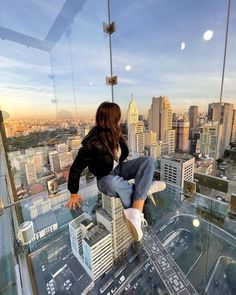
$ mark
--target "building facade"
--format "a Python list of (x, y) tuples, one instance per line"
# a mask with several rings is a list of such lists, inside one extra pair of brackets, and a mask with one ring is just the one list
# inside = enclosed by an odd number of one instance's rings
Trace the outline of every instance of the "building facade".
[(161, 174), (161, 180), (162, 180), (168, 183), (173, 184), (180, 187), (183, 187), (184, 181), (184, 180), (193, 181), (194, 177), (194, 169), (195, 159), (193, 156), (185, 154), (174, 153), (174, 154), (167, 155), (161, 156), (160, 160)]

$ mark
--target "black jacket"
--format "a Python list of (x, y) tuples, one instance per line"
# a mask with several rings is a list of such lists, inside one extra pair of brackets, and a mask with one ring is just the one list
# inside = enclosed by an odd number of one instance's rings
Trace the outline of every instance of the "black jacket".
[[(68, 186), (68, 190), (72, 193), (77, 193), (79, 189), (79, 182), (81, 174), (86, 167), (88, 167), (90, 172), (98, 178), (102, 177), (109, 174), (113, 168), (114, 159), (107, 149), (105, 145), (102, 141), (99, 136), (99, 132), (98, 127), (93, 127), (86, 137), (82, 140), (82, 146), (79, 150), (77, 155), (70, 169), (69, 173)], [(128, 157), (129, 151), (124, 139), (121, 136), (119, 142), (121, 150), (121, 155), (119, 161), (120, 164), (122, 162)]]

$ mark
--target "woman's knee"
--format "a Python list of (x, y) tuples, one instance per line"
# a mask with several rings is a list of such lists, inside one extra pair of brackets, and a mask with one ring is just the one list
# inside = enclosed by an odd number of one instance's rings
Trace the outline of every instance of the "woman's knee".
[(110, 177), (110, 176), (108, 177), (106, 176), (104, 177), (99, 180), (98, 181), (98, 189), (102, 192), (106, 194), (109, 194), (116, 195), (116, 187), (115, 183), (113, 179), (115, 177)]
[(155, 167), (154, 160), (152, 157), (146, 156), (142, 156), (143, 160), (144, 164), (145, 162), (145, 167), (146, 165), (149, 169), (154, 170)]

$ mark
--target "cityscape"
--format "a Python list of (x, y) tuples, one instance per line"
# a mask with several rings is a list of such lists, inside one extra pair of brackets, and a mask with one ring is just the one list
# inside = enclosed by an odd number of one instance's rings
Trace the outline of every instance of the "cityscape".
[[(17, 201), (21, 201), (19, 236), (19, 251), (27, 251), (34, 276), (33, 284), (37, 294), (60, 294), (67, 291), (73, 294), (129, 294), (201, 294), (207, 290), (208, 294), (221, 293), (233, 294), (230, 267), (234, 265), (236, 259), (234, 251), (236, 244), (235, 231), (231, 223), (225, 219), (231, 199), (236, 187), (235, 151), (236, 147), (236, 121), (234, 105), (229, 103), (209, 103), (205, 116), (198, 112), (198, 106), (190, 106), (188, 112), (179, 114), (173, 112), (170, 99), (162, 96), (152, 98), (147, 118), (140, 114), (135, 98), (132, 94), (128, 107), (126, 120), (121, 123), (121, 129), (130, 149), (130, 159), (145, 154), (155, 159), (157, 176), (167, 183), (167, 189), (163, 192), (155, 194), (153, 200), (146, 203), (144, 213), (149, 225), (141, 243), (134, 243), (122, 215), (122, 204), (118, 198), (107, 196), (99, 192), (96, 183), (96, 179), (86, 168), (80, 180), (80, 193), (84, 201), (81, 208), (71, 211), (63, 206), (70, 196), (67, 187), (69, 168), (75, 158), (83, 140), (95, 123), (93, 119), (79, 122), (73, 119), (45, 120), (4, 120), (5, 131), (10, 151), (8, 155), (16, 189)], [(207, 196), (208, 200), (199, 194), (193, 203), (186, 203), (183, 193), (185, 181), (194, 183), (197, 173), (218, 177), (229, 184), (227, 194), (214, 189), (210, 191), (200, 185), (197, 192)], [(204, 265), (206, 255), (210, 266)], [(210, 250), (213, 242), (217, 251)], [(212, 208), (212, 200), (218, 204)], [(211, 223), (211, 237), (208, 227)]]
[[(236, 73), (236, 4), (230, 0), (175, 1), (137, 0), (122, 1), (60, 0), (55, 1), (41, 0), (2, 0), (0, 7), (0, 188), (0, 295), (178, 295), (236, 295)], [(115, 102), (121, 107), (120, 131), (129, 149), (128, 161), (143, 156), (151, 157), (156, 165), (152, 181), (163, 181), (167, 185), (165, 189), (147, 196), (143, 210), (143, 238), (138, 242), (133, 239), (124, 217), (124, 209), (120, 198), (103, 193), (98, 189), (96, 177), (86, 167), (81, 174), (78, 193), (82, 199), (81, 206), (71, 210), (66, 205), (70, 196), (68, 185), (70, 168), (80, 149), (85, 138), (96, 124), (95, 115), (98, 107), (104, 101)], [(129, 178), (129, 184), (133, 185), (136, 181)]]

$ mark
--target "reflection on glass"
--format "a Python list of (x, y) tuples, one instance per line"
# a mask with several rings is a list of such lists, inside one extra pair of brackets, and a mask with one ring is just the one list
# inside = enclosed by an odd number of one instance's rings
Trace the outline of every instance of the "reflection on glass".
[[(171, 0), (167, 6), (165, 1), (131, 1), (127, 2), (111, 1), (111, 16), (118, 26), (112, 39), (114, 74), (118, 76), (118, 84), (114, 88), (116, 101), (123, 109), (122, 131), (129, 144), (132, 158), (140, 154), (151, 156), (155, 159), (158, 177), (168, 182), (167, 189), (154, 195), (154, 203), (147, 198), (144, 213), (149, 225), (145, 231), (142, 243), (133, 243), (122, 217), (122, 208), (119, 200), (99, 193), (94, 176), (86, 169), (81, 177), (80, 192), (84, 199), (82, 208), (72, 211), (63, 206), (68, 199), (67, 183), (69, 168), (81, 145), (83, 139), (94, 124), (94, 112), (101, 101), (110, 100), (110, 89), (105, 83), (105, 77), (109, 75), (109, 57), (108, 38), (103, 33), (102, 24), (107, 21), (107, 1), (59, 1), (52, 5), (46, 1), (36, 2), (24, 1), (20, 3), (3, 1), (0, 18), (1, 54), (0, 58), (1, 78), (1, 104), (6, 135), (0, 143), (1, 197), (5, 205), (14, 202), (20, 202), (0, 216), (1, 237), (0, 252), (0, 291), (10, 295), (15, 294), (21, 285), (25, 293), (46, 294), (155, 294), (184, 293), (235, 294), (235, 261), (236, 233), (235, 220), (228, 215), (229, 209), (235, 210), (234, 205), (230, 204), (231, 194), (235, 192), (235, 161), (236, 119), (234, 102), (235, 84), (234, 41), (235, 33), (235, 6), (232, 11), (223, 103), (217, 101), (224, 43), (226, 2), (216, 1), (213, 6), (206, 2), (198, 2), (188, 5)], [(211, 184), (196, 182), (197, 192), (192, 199), (183, 194), (183, 180), (196, 181), (196, 173), (213, 176)], [(10, 173), (14, 179), (14, 186), (9, 182), (5, 156), (8, 157)], [(229, 181), (228, 192), (221, 191), (218, 184)], [(9, 151), (3, 149), (3, 143), (9, 146)]]

